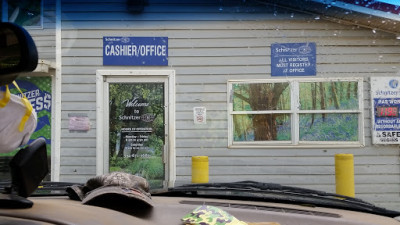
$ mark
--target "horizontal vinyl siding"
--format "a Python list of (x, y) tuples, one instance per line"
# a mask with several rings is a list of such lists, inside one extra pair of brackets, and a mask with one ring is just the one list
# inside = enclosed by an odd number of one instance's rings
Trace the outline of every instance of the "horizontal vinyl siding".
[[(210, 5), (150, 6), (141, 14), (126, 14), (123, 1), (103, 1), (94, 6), (84, 1), (63, 3), (62, 62), (62, 123), (61, 180), (87, 179), (95, 174), (96, 130), (96, 95), (95, 74), (98, 69), (166, 69), (166, 67), (102, 67), (102, 36), (167, 36), (169, 40), (169, 68), (176, 71), (176, 165), (177, 184), (191, 183), (191, 155), (208, 155), (210, 160), (210, 181), (253, 180), (278, 183), (335, 192), (334, 155), (338, 153), (351, 153), (355, 154), (356, 195), (383, 206), (400, 209), (400, 167), (398, 146), (371, 146), (371, 126), (369, 80), (371, 76), (396, 76), (400, 67), (400, 41), (392, 35), (316, 19), (312, 16), (278, 10), (277, 15), (265, 8), (258, 8), (252, 11), (250, 7), (240, 12), (228, 13), (234, 9)], [(317, 77), (364, 77), (365, 148), (337, 149), (228, 149), (227, 81), (237, 79), (270, 79), (270, 45), (276, 42), (315, 42), (317, 46)], [(93, 127), (88, 133), (69, 133), (68, 128), (68, 113), (87, 113)], [(207, 125), (193, 125), (193, 108), (197, 106), (207, 107)]]
[(31, 35), (35, 43), (38, 50), (39, 59), (43, 60), (47, 60), (55, 63), (55, 30), (56, 14), (55, 10), (56, 6), (56, 0), (44, 0), (43, 5), (43, 28), (27, 28), (27, 30)]

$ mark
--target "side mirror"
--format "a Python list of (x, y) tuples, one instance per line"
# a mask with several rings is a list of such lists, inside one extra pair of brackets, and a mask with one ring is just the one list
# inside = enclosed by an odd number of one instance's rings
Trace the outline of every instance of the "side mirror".
[(38, 61), (38, 54), (36, 46), (32, 38), (28, 32), (23, 28), (17, 25), (12, 23), (2, 22), (0, 25), (0, 86), (8, 84), (15, 80), (20, 72), (28, 72), (32, 71), (36, 68)]

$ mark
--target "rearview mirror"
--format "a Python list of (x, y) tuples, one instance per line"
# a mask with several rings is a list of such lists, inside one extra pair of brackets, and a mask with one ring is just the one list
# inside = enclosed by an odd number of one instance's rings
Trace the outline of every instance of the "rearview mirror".
[(3, 22), (0, 25), (0, 86), (5, 85), (10, 83), (17, 78), (19, 73), (32, 71), (36, 68), (38, 61), (38, 55), (36, 47), (32, 38), (28, 32), (23, 28), (15, 24)]

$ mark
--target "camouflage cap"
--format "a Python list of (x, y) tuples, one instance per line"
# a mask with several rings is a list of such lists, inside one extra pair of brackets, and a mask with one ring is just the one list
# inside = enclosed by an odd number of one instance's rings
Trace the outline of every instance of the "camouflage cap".
[(244, 222), (239, 220), (233, 216), (221, 209), (216, 207), (204, 205), (202, 205), (197, 208), (190, 213), (183, 217), (182, 220), (186, 225), (246, 225), (248, 224)]
[(144, 203), (149, 206), (153, 206), (152, 200), (149, 191), (149, 185), (146, 179), (138, 176), (122, 172), (113, 172), (111, 173), (97, 176), (88, 180), (84, 186), (80, 186), (76, 185), (71, 187), (67, 190), (71, 199), (81, 200), (83, 204), (98, 205), (103, 205), (108, 201), (116, 200), (120, 201), (133, 200), (140, 203)]

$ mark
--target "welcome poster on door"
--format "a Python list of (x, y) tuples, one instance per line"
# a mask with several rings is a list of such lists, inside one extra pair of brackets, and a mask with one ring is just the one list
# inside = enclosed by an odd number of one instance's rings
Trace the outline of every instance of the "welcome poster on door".
[(109, 90), (109, 125), (110, 129), (109, 136), (109, 160), (110, 172), (115, 171), (122, 171), (141, 176), (148, 180), (152, 188), (161, 188), (164, 180), (164, 168), (163, 157), (165, 129), (164, 124), (164, 83), (110, 83)]

